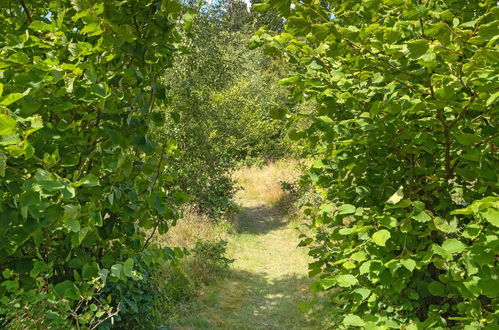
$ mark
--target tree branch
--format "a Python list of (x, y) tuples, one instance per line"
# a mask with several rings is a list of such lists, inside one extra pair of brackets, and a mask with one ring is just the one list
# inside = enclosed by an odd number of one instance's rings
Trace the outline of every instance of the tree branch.
[(450, 164), (451, 160), (450, 152), (451, 144), (451, 138), (449, 129), (449, 125), (447, 125), (444, 117), (441, 110), (440, 109), (437, 113), (437, 117), (441, 123), (442, 126), (444, 131), (445, 140), (444, 144), (445, 168), (445, 178), (447, 182), (452, 176), (452, 168)]
[(32, 21), (31, 15), (29, 11), (24, 2), (24, 0), (19, 0), (22, 7), (27, 17), (28, 22), (31, 23)]
[(154, 236), (159, 225), (159, 220), (157, 220), (153, 230), (152, 232), (144, 244), (144, 245), (141, 250), (141, 252), (145, 250), (150, 243), (151, 240), (153, 236)]
[(473, 95), (469, 102), (462, 110), (454, 120), (450, 123), (449, 128), (452, 128), (464, 115), (467, 110), (468, 110), (475, 99), (476, 97), (476, 95)]
[(475, 147), (479, 146), (488, 142), (498, 137), (499, 137), (499, 133), (497, 133), (484, 140), (479, 142), (476, 145), (475, 143)]

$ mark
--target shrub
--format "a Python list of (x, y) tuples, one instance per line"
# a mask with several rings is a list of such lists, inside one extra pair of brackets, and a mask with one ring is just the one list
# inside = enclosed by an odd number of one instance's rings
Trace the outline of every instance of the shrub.
[[(182, 6), (176, 0), (154, 1), (131, 0), (119, 1), (58, 0), (54, 1), (0, 2), (0, 272), (13, 272), (0, 285), (0, 295), (6, 305), (15, 300), (21, 311), (28, 309), (38, 300), (49, 302), (54, 296), (68, 303), (53, 306), (61, 315), (61, 320), (72, 320), (73, 325), (88, 326), (87, 310), (77, 307), (92, 301), (99, 293), (94, 281), (116, 280), (123, 281), (139, 276), (133, 268), (133, 257), (148, 246), (145, 230), (164, 232), (178, 219), (178, 206), (186, 199), (186, 195), (167, 189), (167, 177), (163, 176), (169, 159), (175, 157), (175, 146), (151, 129), (162, 120), (155, 109), (167, 103), (166, 88), (157, 78), (171, 65), (174, 45), (181, 40), (175, 24), (180, 18)], [(7, 320), (13, 320), (10, 314), (0, 316)], [(12, 313), (7, 307), (1, 313)], [(38, 278), (43, 272), (42, 285)]]
[[(99, 278), (86, 283), (87, 289), (79, 298), (73, 296), (73, 299), (61, 298), (61, 290), (66, 290), (67, 294), (73, 294), (74, 290), (69, 281), (54, 287), (45, 278), (49, 275), (45, 272), (37, 274), (36, 280), (31, 289), (24, 289), (20, 286), (21, 282), (19, 276), (7, 268), (2, 274), (5, 280), (2, 284), (6, 291), (0, 300), (0, 327), (11, 329), (42, 328), (46, 327), (50, 328), (67, 329), (74, 328), (74, 324), (78, 324), (82, 329), (94, 329), (107, 320), (116, 316), (120, 310), (112, 307), (110, 297), (104, 297), (100, 296), (103, 284)], [(78, 304), (73, 304), (76, 299)]]
[(144, 251), (133, 259), (136, 276), (127, 281), (109, 280), (99, 296), (104, 297), (112, 297), (112, 304), (119, 312), (113, 319), (106, 320), (101, 327), (105, 329), (115, 328), (124, 329), (137, 329), (147, 327), (161, 326), (174, 309), (175, 304), (190, 296), (190, 284), (183, 273), (179, 272), (181, 261), (188, 251), (177, 248), (163, 248), (153, 247)]
[[(340, 315), (335, 327), (474, 328), (498, 326), (497, 256), (499, 245), (497, 234), (499, 207), (497, 165), (498, 161), (497, 50), (499, 8), (496, 1), (418, 1), (408, 0), (342, 1), (267, 1), (256, 8), (273, 7), (286, 18), (286, 33), (274, 37), (262, 30), (254, 37), (253, 44), (263, 44), (268, 53), (283, 54), (295, 67), (295, 72), (280, 82), (289, 86), (295, 103), (311, 99), (317, 102), (315, 114), (289, 114), (291, 121), (305, 120), (308, 125), (290, 130), (290, 137), (301, 141), (315, 161), (308, 172), (308, 180), (325, 201), (321, 206), (309, 208), (310, 228), (316, 233), (303, 239), (315, 261), (310, 264), (310, 276), (319, 276), (314, 288), (328, 292)], [(281, 111), (273, 114), (282, 119), (287, 112)]]
[(192, 250), (192, 261), (189, 267), (195, 279), (206, 284), (221, 276), (225, 275), (230, 265), (234, 260), (226, 257), (227, 241), (222, 240), (217, 242), (212, 242), (208, 241), (204, 242), (197, 242), (195, 247)]

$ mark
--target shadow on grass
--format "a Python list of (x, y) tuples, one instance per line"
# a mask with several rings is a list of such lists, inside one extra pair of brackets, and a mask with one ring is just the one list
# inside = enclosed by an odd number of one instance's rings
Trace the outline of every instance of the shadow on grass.
[(309, 279), (295, 274), (289, 274), (274, 278), (270, 277), (266, 274), (232, 270), (227, 278), (207, 288), (195, 305), (189, 306), (172, 329), (276, 329), (322, 329), (321, 325), (315, 317), (306, 314), (300, 310), (300, 303), (311, 300), (311, 296), (308, 292)]
[(286, 217), (276, 208), (264, 205), (257, 205), (259, 206), (242, 207), (238, 215), (235, 223), (237, 233), (261, 234), (265, 234), (282, 227), (287, 224)]

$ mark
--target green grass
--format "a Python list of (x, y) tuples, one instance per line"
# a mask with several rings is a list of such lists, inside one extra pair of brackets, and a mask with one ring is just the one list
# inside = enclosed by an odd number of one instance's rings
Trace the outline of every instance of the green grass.
[(228, 255), (235, 260), (227, 277), (202, 289), (198, 297), (182, 308), (173, 325), (172, 329), (320, 329), (324, 328), (317, 319), (301, 311), (299, 307), (302, 302), (314, 299), (308, 288), (311, 282), (307, 277), (307, 265), (309, 261), (306, 250), (298, 247), (298, 233), (293, 224), (275, 208), (256, 198), (245, 198), (244, 191), (240, 199), (241, 211), (235, 226), (235, 232), (229, 236)]

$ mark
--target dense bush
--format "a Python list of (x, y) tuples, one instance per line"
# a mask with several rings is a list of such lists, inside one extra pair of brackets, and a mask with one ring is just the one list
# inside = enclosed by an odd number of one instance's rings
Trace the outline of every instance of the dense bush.
[[(29, 322), (28, 317), (39, 327), (47, 325), (48, 320), (57, 320), (56, 327), (65, 322), (90, 328), (108, 315), (109, 301), (102, 300), (98, 293), (106, 281), (114, 282), (140, 279), (141, 274), (134, 269), (134, 259), (149, 243), (145, 233), (165, 232), (178, 217), (178, 207), (187, 196), (167, 189), (168, 177), (163, 175), (171, 158), (175, 157), (174, 144), (151, 130), (155, 122), (161, 121), (154, 109), (163, 106), (167, 100), (165, 87), (158, 78), (171, 64), (175, 45), (181, 38), (174, 25), (180, 18), (181, 4), (175, 0), (155, 1), (138, 0), (110, 1), (70, 0), (35, 1), (0, 1), (0, 269), (3, 278), (0, 285), (0, 322)], [(22, 313), (12, 312), (12, 305)]]
[[(122, 329), (141, 329), (145, 327), (158, 327), (165, 324), (169, 314), (174, 310), (175, 304), (193, 295), (189, 292), (190, 284), (183, 274), (179, 270), (181, 261), (187, 251), (177, 248), (157, 248), (147, 250), (134, 258), (134, 269), (141, 275), (128, 281), (109, 281), (100, 294), (102, 296), (112, 296), (112, 306), (119, 311), (116, 316), (103, 322), (101, 329), (117, 328)], [(165, 276), (166, 270), (169, 274)]]
[(235, 260), (227, 258), (227, 242), (222, 240), (222, 241), (213, 242), (207, 241), (198, 241), (192, 251), (192, 262), (190, 265), (190, 269), (193, 274), (193, 277), (206, 284), (225, 274), (231, 264)]
[[(273, 7), (286, 18), (286, 32), (274, 37), (262, 30), (253, 38), (253, 44), (264, 44), (268, 53), (282, 53), (295, 67), (295, 72), (280, 83), (290, 85), (294, 102), (310, 99), (317, 101), (316, 112), (310, 115), (290, 115), (292, 121), (305, 120), (310, 123), (305, 128), (290, 131), (291, 137), (302, 140), (314, 162), (308, 174), (308, 180), (327, 202), (308, 211), (312, 219), (310, 225), (315, 234), (304, 238), (302, 244), (310, 246), (310, 254), (317, 260), (310, 264), (310, 276), (319, 275), (314, 288), (329, 291), (332, 303), (339, 315), (334, 327), (455, 328), (498, 327), (498, 249), (499, 206), (497, 166), (498, 162), (498, 55), (497, 50), (499, 9), (496, 1), (429, 0), (315, 1), (267, 0), (259, 9)], [(284, 117), (282, 111), (275, 116)]]

